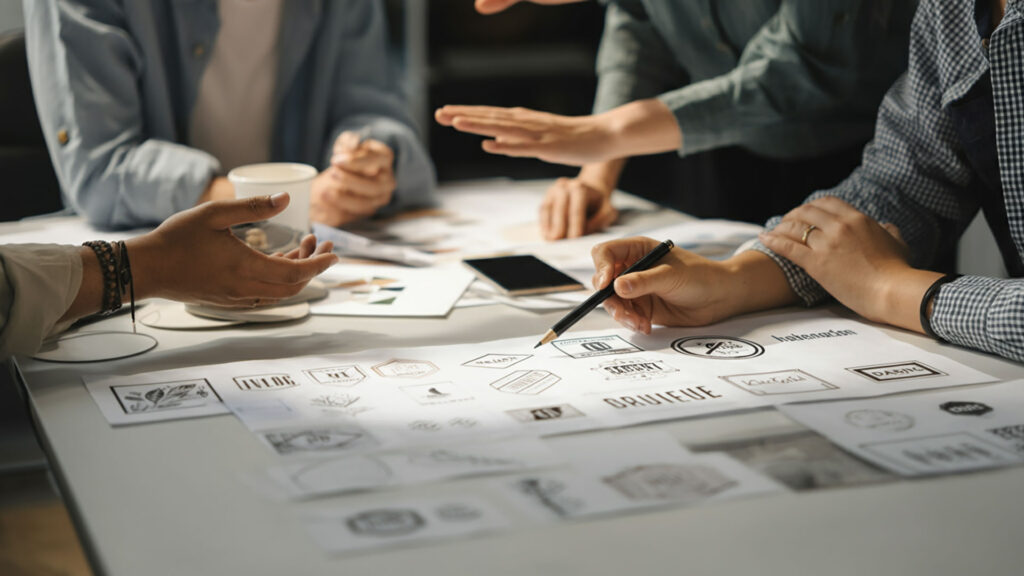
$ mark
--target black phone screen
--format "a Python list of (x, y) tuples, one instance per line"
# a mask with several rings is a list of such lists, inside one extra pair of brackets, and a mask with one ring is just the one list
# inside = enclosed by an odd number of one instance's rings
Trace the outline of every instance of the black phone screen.
[(479, 275), (509, 294), (536, 294), (583, 289), (583, 284), (532, 255), (515, 255), (490, 258), (468, 259), (463, 261)]

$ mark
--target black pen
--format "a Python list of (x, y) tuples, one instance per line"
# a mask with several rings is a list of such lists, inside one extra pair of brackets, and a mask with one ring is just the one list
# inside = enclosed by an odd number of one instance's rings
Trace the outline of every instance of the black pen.
[(669, 252), (674, 245), (671, 240), (665, 240), (657, 245), (656, 247), (609, 282), (607, 286), (596, 292), (555, 324), (534, 347), (539, 347), (553, 340), (562, 334), (608, 298), (614, 294), (614, 282), (617, 278), (629, 273), (646, 270), (656, 263)]

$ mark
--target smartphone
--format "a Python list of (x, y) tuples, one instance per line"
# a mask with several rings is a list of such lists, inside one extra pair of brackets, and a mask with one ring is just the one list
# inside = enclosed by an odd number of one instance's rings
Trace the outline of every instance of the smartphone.
[(582, 290), (584, 286), (571, 277), (532, 255), (515, 255), (489, 258), (467, 259), (462, 261), (468, 266), (482, 279), (507, 294), (513, 296), (542, 294), (567, 291)]

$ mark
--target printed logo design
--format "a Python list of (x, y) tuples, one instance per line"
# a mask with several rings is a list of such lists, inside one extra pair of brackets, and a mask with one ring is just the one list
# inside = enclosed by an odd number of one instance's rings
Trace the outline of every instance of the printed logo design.
[(449, 381), (426, 384), (412, 385), (399, 387), (400, 389), (418, 403), (425, 405), (444, 404), (472, 400), (474, 397), (462, 391)]
[(760, 344), (736, 337), (712, 336), (683, 337), (674, 341), (671, 346), (676, 351), (680, 353), (703, 358), (718, 359), (743, 359), (756, 357), (764, 354), (764, 348)]
[(578, 498), (569, 495), (566, 484), (559, 480), (547, 478), (523, 478), (513, 483), (513, 488), (559, 517), (569, 517), (580, 511), (583, 507), (583, 502)]
[(345, 450), (357, 447), (377, 445), (377, 441), (363, 429), (351, 426), (345, 427), (326, 427), (310, 429), (284, 430), (269, 432), (262, 434), (263, 438), (272, 446), (277, 453), (282, 455), (308, 453), (314, 453)]
[(941, 410), (954, 415), (977, 416), (981, 416), (993, 411), (993, 408), (985, 404), (977, 402), (970, 402), (952, 401), (944, 403), (939, 406)]
[(483, 368), (502, 369), (509, 367), (532, 357), (530, 354), (488, 354), (462, 364), (462, 366)]
[(1013, 448), (1019, 453), (1024, 454), (1024, 425), (1013, 425), (997, 428), (990, 429), (986, 431), (999, 438), (1012, 444)]
[(907, 430), (914, 426), (915, 420), (912, 416), (890, 411), (874, 409), (861, 409), (848, 412), (844, 417), (847, 423), (858, 428), (888, 432), (897, 432)]
[(414, 378), (420, 378), (434, 373), (438, 371), (438, 367), (431, 362), (419, 360), (397, 359), (393, 359), (376, 365), (372, 368), (374, 372), (383, 377)]
[(815, 392), (826, 390), (838, 389), (838, 387), (799, 369), (725, 376), (720, 376), (720, 378), (754, 395), (764, 395)]
[(1004, 465), (1020, 462), (1016, 455), (965, 432), (920, 438), (864, 444), (862, 448), (875, 456), (900, 468), (922, 473), (930, 473), (952, 471), (963, 471)]
[(708, 498), (737, 485), (736, 481), (726, 476), (716, 469), (703, 465), (659, 464), (632, 467), (621, 471), (616, 474), (602, 479), (608, 485), (631, 500), (657, 500), (690, 501)]
[(449, 503), (439, 507), (435, 511), (439, 519), (448, 522), (464, 522), (477, 520), (482, 517), (482, 512), (478, 509), (463, 503)]
[(631, 353), (643, 350), (633, 344), (616, 335), (558, 340), (551, 342), (558, 350), (573, 358), (578, 359), (600, 356)]
[(536, 395), (542, 393), (559, 381), (561, 378), (545, 370), (522, 370), (513, 372), (490, 384), (492, 388), (505, 393), (527, 395)]
[(304, 370), (303, 372), (318, 384), (340, 386), (352, 386), (360, 382), (366, 378), (366, 374), (356, 365), (341, 366), (317, 369), (313, 370)]
[(300, 386), (289, 374), (269, 374), (267, 375), (245, 376), (232, 378), (238, 388), (243, 391), (260, 391), (275, 390)]
[(546, 421), (564, 419), (584, 416), (584, 414), (573, 406), (566, 404), (561, 405), (536, 408), (512, 410), (505, 412), (515, 419), (523, 423), (531, 422)]
[(114, 386), (110, 389), (125, 414), (132, 414), (199, 407), (212, 402), (222, 402), (206, 378), (173, 382)]
[(696, 386), (653, 392), (635, 393), (613, 397), (606, 397), (601, 400), (616, 409), (639, 408), (655, 406), (680, 404), (694, 401), (715, 400), (724, 396), (704, 386)]
[(363, 512), (351, 517), (346, 520), (346, 524), (351, 532), (358, 535), (380, 537), (391, 537), (408, 535), (421, 529), (426, 525), (426, 520), (414, 509), (377, 509)]
[(651, 361), (640, 358), (633, 358), (629, 359), (620, 359), (602, 363), (597, 367), (590, 369), (603, 375), (606, 380), (649, 380), (663, 377), (667, 374), (679, 371), (660, 360)]
[(924, 377), (943, 376), (947, 374), (917, 361), (909, 361), (899, 363), (847, 368), (848, 370), (861, 375), (871, 380), (880, 382)]

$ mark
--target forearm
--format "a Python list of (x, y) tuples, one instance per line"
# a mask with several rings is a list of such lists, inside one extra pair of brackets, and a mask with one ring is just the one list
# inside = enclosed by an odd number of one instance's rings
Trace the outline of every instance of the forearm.
[(755, 251), (747, 251), (736, 255), (720, 264), (724, 273), (721, 284), (722, 295), (720, 301), (723, 307), (723, 318), (797, 304), (800, 300), (789, 284), (781, 268), (768, 255)]
[[(81, 282), (76, 295), (70, 306), (64, 313), (58, 323), (71, 322), (83, 317), (103, 311), (104, 281), (98, 257), (91, 248), (83, 246), (78, 250), (82, 265), (82, 273)], [(154, 256), (160, 252), (150, 235), (145, 235), (125, 241), (132, 274), (132, 283), (136, 300), (152, 297), (160, 295), (158, 289), (161, 284), (160, 275), (162, 271), (161, 258)], [(127, 303), (130, 298), (130, 293), (121, 295), (122, 302)]]
[(671, 110), (663, 103), (655, 98), (629, 103), (596, 116), (596, 120), (607, 128), (609, 135), (605, 157), (609, 159), (617, 159), (633, 156), (658, 153), (680, 149), (683, 143), (683, 135)]

